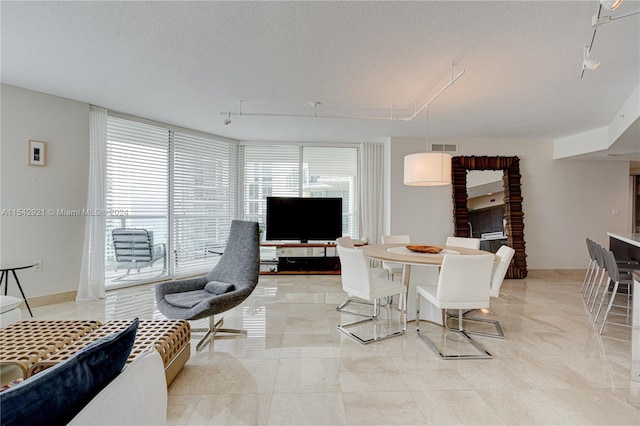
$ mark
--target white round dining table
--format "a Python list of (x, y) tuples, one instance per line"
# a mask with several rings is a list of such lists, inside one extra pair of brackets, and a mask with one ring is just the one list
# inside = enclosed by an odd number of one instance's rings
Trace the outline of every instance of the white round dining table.
[[(441, 248), (440, 254), (415, 252), (407, 249), (407, 244), (373, 244), (359, 247), (368, 258), (402, 264), (402, 281), (407, 289), (407, 321), (413, 321), (416, 317), (416, 287), (420, 284), (426, 284), (435, 285), (438, 278), (439, 268), (443, 261), (445, 254), (464, 255), (474, 255), (489, 254), (485, 251), (460, 247), (436, 245), (429, 246)], [(444, 312), (427, 303), (423, 303), (421, 308), (420, 319), (443, 325)], [(427, 272), (417, 279), (411, 280), (411, 266), (429, 267)]]

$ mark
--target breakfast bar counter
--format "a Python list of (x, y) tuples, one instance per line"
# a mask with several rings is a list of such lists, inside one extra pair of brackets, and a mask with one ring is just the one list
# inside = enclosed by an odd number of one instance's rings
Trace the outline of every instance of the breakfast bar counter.
[(616, 233), (608, 232), (609, 240), (609, 249), (613, 252), (617, 259), (630, 259), (640, 261), (640, 233)]
[[(640, 382), (640, 269), (633, 272), (632, 304), (632, 332), (631, 379)], [(614, 254), (617, 259), (628, 259), (640, 261), (640, 233), (624, 233), (618, 234), (609, 232), (608, 235), (610, 237), (609, 248)]]
[(631, 376), (632, 380), (640, 382), (640, 271), (635, 271), (633, 275), (633, 286), (632, 301), (633, 305), (632, 310), (632, 337)]

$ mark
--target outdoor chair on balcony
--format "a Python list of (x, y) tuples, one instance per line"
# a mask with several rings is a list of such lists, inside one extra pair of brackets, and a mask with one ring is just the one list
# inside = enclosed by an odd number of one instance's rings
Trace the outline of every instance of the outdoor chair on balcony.
[(166, 245), (163, 243), (154, 244), (153, 239), (153, 232), (145, 229), (117, 228), (112, 231), (112, 237), (116, 262), (116, 270), (127, 269), (127, 276), (132, 269), (140, 272), (141, 268), (153, 266), (156, 261), (163, 260), (163, 267), (162, 274), (166, 273), (167, 266)]

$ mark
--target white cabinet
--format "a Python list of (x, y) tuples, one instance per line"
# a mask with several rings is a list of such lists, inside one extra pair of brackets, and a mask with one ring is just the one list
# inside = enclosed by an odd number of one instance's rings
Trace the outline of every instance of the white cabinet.
[(261, 274), (340, 274), (340, 264), (334, 244), (310, 243), (262, 243), (262, 249), (268, 248), (270, 249), (275, 248), (275, 255), (278, 262), (269, 262), (268, 267), (266, 261), (261, 263)]

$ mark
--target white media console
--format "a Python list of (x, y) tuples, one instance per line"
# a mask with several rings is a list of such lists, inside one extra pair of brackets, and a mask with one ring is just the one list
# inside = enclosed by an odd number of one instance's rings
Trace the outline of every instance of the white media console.
[(340, 274), (340, 263), (337, 254), (335, 243), (279, 243), (263, 242), (261, 245), (261, 274)]

